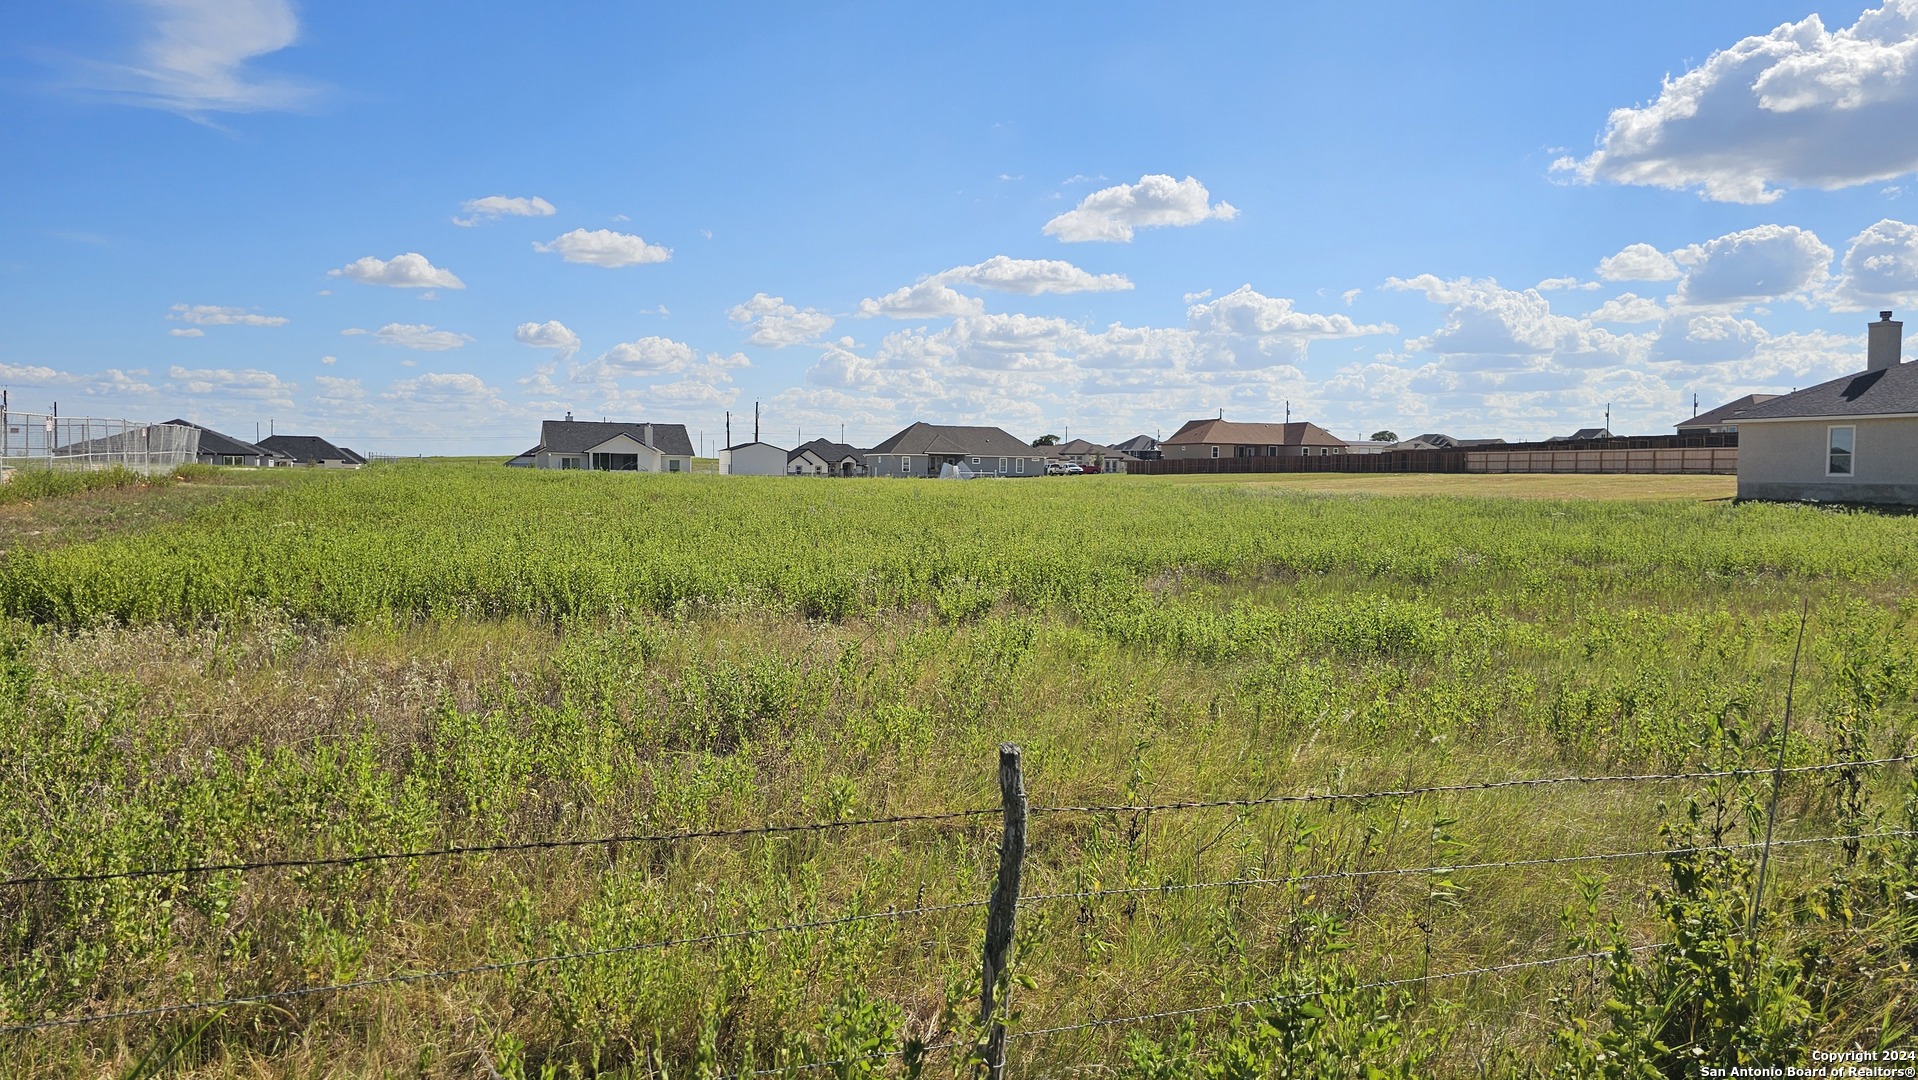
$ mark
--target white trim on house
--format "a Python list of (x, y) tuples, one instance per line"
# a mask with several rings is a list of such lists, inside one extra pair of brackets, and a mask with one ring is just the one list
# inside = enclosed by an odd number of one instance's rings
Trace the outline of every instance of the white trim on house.
[[(1856, 475), (1857, 441), (1856, 425), (1829, 425), (1827, 429), (1825, 475), (1851, 478)], [(1846, 433), (1845, 446), (1841, 449), (1845, 456), (1845, 469), (1836, 471), (1833, 467), (1835, 456), (1841, 451), (1838, 445), (1838, 435), (1841, 431)]]
[(1918, 418), (1918, 412), (1899, 412), (1897, 413), (1866, 413), (1835, 415), (1812, 415), (1783, 417), (1751, 418), (1739, 417), (1736, 421), (1738, 425), (1753, 424), (1799, 423), (1809, 421), (1820, 421), (1854, 423), (1861, 420), (1898, 419), (1911, 419)]

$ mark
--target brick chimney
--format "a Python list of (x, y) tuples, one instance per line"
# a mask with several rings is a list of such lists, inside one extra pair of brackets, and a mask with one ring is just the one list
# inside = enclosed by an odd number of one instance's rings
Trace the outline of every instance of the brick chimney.
[(1898, 366), (1902, 361), (1901, 355), (1902, 321), (1892, 321), (1892, 311), (1880, 311), (1880, 321), (1868, 324), (1868, 371), (1877, 371)]
[(653, 426), (650, 422), (644, 425), (644, 442), (649, 447), (654, 447)]

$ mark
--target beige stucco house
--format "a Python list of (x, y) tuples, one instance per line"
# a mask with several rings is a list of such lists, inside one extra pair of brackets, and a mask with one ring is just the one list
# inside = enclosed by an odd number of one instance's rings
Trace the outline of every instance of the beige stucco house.
[(1738, 497), (1754, 499), (1918, 505), (1918, 363), (1901, 362), (1902, 325), (1886, 310), (1879, 321), (1870, 324), (1866, 370), (1751, 406), (1726, 419), (1736, 423), (1739, 438)]

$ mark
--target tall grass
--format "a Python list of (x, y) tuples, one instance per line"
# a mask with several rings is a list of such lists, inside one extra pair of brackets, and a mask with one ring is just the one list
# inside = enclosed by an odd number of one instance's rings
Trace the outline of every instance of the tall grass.
[[(239, 496), (178, 526), (0, 562), (0, 600), (14, 618), (0, 638), (0, 866), (11, 875), (812, 820), (994, 805), (996, 744), (1022, 742), (1036, 806), (1401, 787), (1528, 775), (1769, 764), (1802, 595), (1813, 600), (1790, 763), (1906, 752), (1918, 720), (1917, 519), (1765, 506), (1320, 498), (1126, 478), (1072, 485), (555, 476), (401, 466)], [(1262, 996), (1305, 979), (1345, 1020), (1268, 1016), (1331, 1061), (1391, 1023), (1366, 1060), (1421, 1076), (1526, 1075), (1595, 1060), (1574, 1032), (1613, 1033), (1607, 973), (1588, 964), (1373, 997), (1340, 989), (1373, 980), (1556, 954), (1616, 931), (1635, 944), (1709, 909), (1658, 858), (1161, 893), (1165, 884), (1659, 848), (1695, 798), (1732, 842), (1750, 836), (1763, 779), (1711, 789), (1669, 784), (1531, 790), (1188, 813), (1035, 817), (1026, 891), (1147, 890), (1042, 904), (1020, 913), (1014, 1029)], [(965, 822), (345, 867), (75, 884), (0, 892), (0, 1016), (17, 1019), (260, 991), (985, 897), (995, 856), (993, 829)], [(211, 1024), (132, 1022), (0, 1040), (0, 1054), (26, 1076), (126, 1068), (156, 1045), (187, 1075), (650, 1073), (821, 1055), (865, 1040), (955, 1033), (976, 985), (979, 916), (966, 910), (612, 957), (221, 1013)], [(1913, 1000), (1893, 873), (1918, 851), (1879, 843), (1781, 852), (1769, 948), (1821, 950), (1818, 1017), (1797, 1039), (1835, 1046)], [(1216, 1016), (1181, 1037), (1172, 1021), (1014, 1044), (1031, 1076), (1097, 1063), (1143, 1075), (1196, 1075), (1267, 1038)], [(1899, 827), (1907, 772), (1793, 780), (1781, 805), (1785, 838)]]

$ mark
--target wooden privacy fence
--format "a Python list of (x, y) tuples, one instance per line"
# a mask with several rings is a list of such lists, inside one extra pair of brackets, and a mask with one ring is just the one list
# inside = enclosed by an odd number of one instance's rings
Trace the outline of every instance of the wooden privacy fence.
[(1495, 446), (1299, 456), (1231, 456), (1216, 458), (1172, 458), (1128, 463), (1127, 472), (1134, 475), (1269, 473), (1507, 473), (1696, 474), (1736, 475), (1738, 458), (1736, 434), (1703, 436), (1637, 436), (1568, 443), (1503, 444)]
[(1477, 450), (1464, 452), (1465, 472), (1477, 473), (1690, 474), (1736, 475), (1739, 450), (1735, 447), (1605, 450)]

